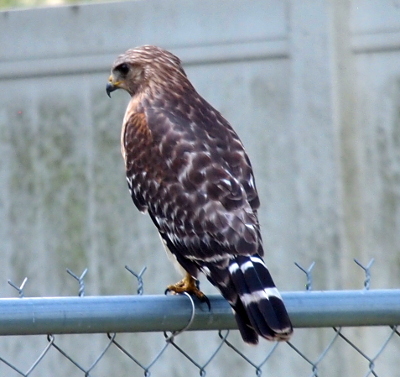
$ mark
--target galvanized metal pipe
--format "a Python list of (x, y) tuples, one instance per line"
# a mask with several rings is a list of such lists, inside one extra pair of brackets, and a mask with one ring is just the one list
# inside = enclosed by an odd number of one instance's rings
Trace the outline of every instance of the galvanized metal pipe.
[[(192, 305), (189, 297), (183, 296), (91, 296), (85, 297), (19, 298), (0, 298), (0, 335), (87, 333), (171, 331), (177, 331), (185, 327), (191, 319)], [(364, 290), (360, 291), (322, 291), (288, 292), (282, 294), (295, 327), (372, 326), (400, 324), (400, 290)], [(190, 330), (236, 329), (236, 324), (229, 306), (223, 298), (218, 296), (210, 296), (211, 311), (206, 304), (195, 301), (196, 310)]]

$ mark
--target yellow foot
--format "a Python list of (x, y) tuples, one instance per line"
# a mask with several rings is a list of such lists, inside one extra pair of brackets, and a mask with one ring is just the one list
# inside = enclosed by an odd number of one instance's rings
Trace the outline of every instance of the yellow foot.
[(186, 276), (179, 282), (173, 285), (168, 286), (166, 292), (170, 291), (175, 293), (176, 294), (187, 292), (187, 293), (195, 295), (198, 298), (203, 302), (208, 300), (206, 296), (198, 287), (198, 281), (191, 276), (190, 274), (186, 274)]

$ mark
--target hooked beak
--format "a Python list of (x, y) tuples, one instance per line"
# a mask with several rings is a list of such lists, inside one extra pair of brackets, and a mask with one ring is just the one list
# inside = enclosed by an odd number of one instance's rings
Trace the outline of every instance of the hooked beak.
[(111, 98), (111, 92), (115, 91), (115, 90), (119, 89), (120, 82), (115, 82), (113, 81), (113, 77), (112, 74), (109, 78), (108, 82), (106, 86), (106, 91), (107, 95)]

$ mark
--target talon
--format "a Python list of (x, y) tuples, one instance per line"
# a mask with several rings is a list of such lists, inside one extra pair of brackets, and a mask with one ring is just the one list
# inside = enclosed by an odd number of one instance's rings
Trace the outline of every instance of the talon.
[(210, 301), (206, 295), (204, 295), (203, 299), (201, 301), (206, 303), (208, 307), (209, 313), (211, 310), (211, 306)]
[(190, 274), (186, 274), (186, 275), (182, 280), (177, 283), (173, 285), (169, 285), (164, 293), (171, 292), (177, 294), (186, 292), (194, 295), (202, 302), (206, 302), (210, 310), (210, 301), (204, 293), (200, 291), (199, 286), (199, 281), (191, 276)]

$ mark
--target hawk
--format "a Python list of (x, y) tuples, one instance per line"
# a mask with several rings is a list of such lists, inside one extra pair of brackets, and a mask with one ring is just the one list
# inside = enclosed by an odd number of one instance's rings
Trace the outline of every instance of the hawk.
[(269, 340), (288, 341), (292, 332), (292, 326), (282, 299), (262, 258), (264, 254), (257, 211), (260, 205), (250, 161), (238, 136), (225, 118), (199, 95), (187, 77), (179, 58), (164, 49), (154, 46), (143, 46), (128, 50), (117, 58), (113, 65), (106, 89), (108, 95), (118, 89), (125, 89), (131, 96), (123, 121), (121, 137), (122, 153), (125, 162), (127, 183), (134, 203), (139, 210), (149, 214), (160, 235), (166, 250), (173, 255), (185, 274), (183, 280), (167, 289), (176, 293), (188, 292), (204, 300), (205, 296), (198, 288), (197, 276), (201, 271), (213, 285), (217, 287), (232, 307), (243, 341), (252, 344), (258, 344), (259, 335)]

